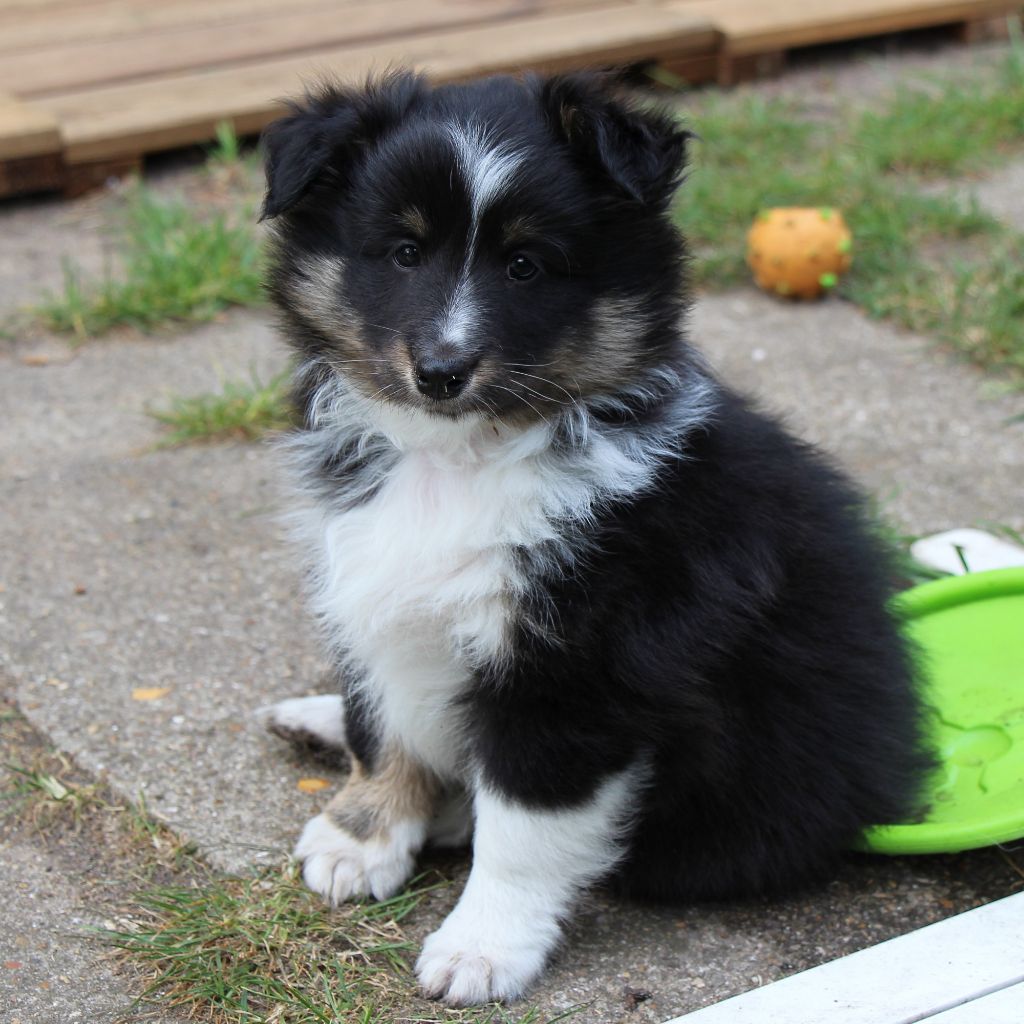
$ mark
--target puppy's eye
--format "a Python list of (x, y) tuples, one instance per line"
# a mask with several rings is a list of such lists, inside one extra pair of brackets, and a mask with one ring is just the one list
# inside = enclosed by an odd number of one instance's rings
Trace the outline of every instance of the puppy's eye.
[(512, 256), (507, 266), (507, 274), (510, 279), (514, 281), (525, 281), (534, 277), (538, 272), (538, 267), (531, 259), (524, 254), (518, 253)]
[(415, 244), (408, 242), (404, 242), (397, 247), (393, 253), (393, 260), (399, 266), (406, 269), (414, 268), (420, 265), (421, 261), (421, 254), (419, 248)]

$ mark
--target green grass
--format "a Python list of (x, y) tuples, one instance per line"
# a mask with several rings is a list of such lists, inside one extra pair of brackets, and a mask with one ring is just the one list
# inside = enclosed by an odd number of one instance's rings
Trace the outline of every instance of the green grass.
[(834, 206), (842, 210), (854, 235), (854, 266), (840, 285), (840, 293), (876, 316), (884, 316), (934, 336), (973, 361), (1024, 382), (1024, 237), (1007, 229), (970, 202), (920, 192), (918, 179), (891, 172), (950, 173), (997, 163), (1007, 151), (1024, 147), (1024, 49), (1017, 49), (997, 69), (936, 89), (905, 89), (881, 108), (818, 120), (793, 100), (763, 98), (746, 92), (709, 94), (692, 120), (701, 140), (695, 144), (694, 168), (678, 199), (677, 216), (695, 251), (694, 271), (698, 284), (717, 289), (750, 281), (745, 261), (745, 237), (759, 210), (774, 206)]
[(232, 125), (228, 122), (220, 122), (215, 128), (215, 142), (207, 151), (205, 171), (210, 180), (220, 187), (237, 190), (262, 189), (262, 173), (260, 153), (256, 145), (243, 143), (235, 133)]
[(400, 923), (433, 887), (417, 886), (390, 900), (330, 911), (298, 881), (294, 865), (251, 878), (212, 878), (198, 886), (158, 887), (138, 897), (143, 916), (134, 930), (105, 932), (105, 939), (139, 965), (150, 982), (140, 1002), (183, 1008), (206, 1019), (243, 1024), (273, 1020), (277, 1024), (333, 1024), (338, 1021), (385, 1021), (379, 1010), (397, 995), (407, 993), (396, 972), (405, 971), (412, 948), (400, 930)]
[(172, 398), (168, 407), (149, 411), (151, 415), (169, 429), (160, 446), (173, 446), (202, 440), (255, 439), (287, 427), (293, 422), (286, 384), (288, 375), (285, 371), (263, 384), (254, 375), (251, 381), (225, 381), (220, 392)]
[(449, 1010), (418, 998), (410, 965), (418, 950), (403, 932), (403, 922), (422, 901), (446, 883), (427, 884), (422, 877), (401, 894), (384, 901), (329, 909), (302, 885), (294, 863), (247, 878), (210, 877), (198, 885), (155, 888), (139, 896), (139, 914), (134, 929), (104, 932), (104, 938), (140, 969), (148, 984), (139, 1005), (147, 1009), (177, 1007), (193, 1018), (224, 1024), (336, 1024), (343, 1021), (364, 1024), (391, 1024), (395, 1019), (477, 1024), (550, 1024), (571, 1016), (574, 1011), (546, 1019), (535, 1009), (507, 1011), (495, 1004), (468, 1010)]
[(118, 261), (123, 272), (88, 281), (74, 264), (65, 264), (63, 290), (47, 297), (37, 311), (42, 321), (55, 330), (83, 339), (126, 325), (149, 331), (169, 321), (198, 322), (211, 320), (230, 305), (254, 305), (262, 302), (262, 259), (251, 210), (197, 209), (182, 199), (161, 199), (142, 186), (134, 187), (124, 210)]
[(951, 80), (925, 80), (913, 86), (903, 87), (885, 109), (863, 113), (855, 134), (857, 141), (874, 166), (886, 170), (948, 176), (983, 168), (990, 163), (992, 152), (1018, 144), (1024, 132), (1024, 48), (1017, 47), (992, 75), (958, 76)]

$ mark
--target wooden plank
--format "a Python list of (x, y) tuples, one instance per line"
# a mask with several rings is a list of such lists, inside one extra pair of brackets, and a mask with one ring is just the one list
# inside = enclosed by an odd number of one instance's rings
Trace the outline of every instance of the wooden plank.
[(730, 56), (777, 50), (936, 25), (981, 19), (1020, 8), (1013, 0), (817, 0), (812, 4), (795, 3), (791, 0), (665, 0), (670, 9), (705, 17), (723, 32), (725, 50)]
[(1024, 1018), (1024, 984), (1018, 984), (997, 991), (926, 1019), (922, 1024), (1019, 1024)]
[(198, 72), (175, 77), (52, 96), (29, 102), (30, 107), (51, 113), (61, 125), (67, 162), (76, 163), (171, 148), (212, 138), (216, 123), (229, 119), (240, 134), (258, 131), (282, 111), (277, 98), (300, 93), (304, 83), (326, 74), (357, 82), (369, 73), (394, 66), (416, 67), (446, 81), (527, 67), (555, 70), (583, 66), (616, 65), (663, 56), (678, 57), (713, 49), (718, 36), (705, 20), (652, 7), (638, 5), (513, 20), (500, 25), (468, 28), (368, 46), (345, 47), (233, 69)]
[(61, 138), (56, 118), (45, 110), (27, 106), (15, 97), (0, 92), (0, 160), (9, 160), (61, 152)]
[(0, 0), (0, 11), (16, 13), (27, 12), (43, 9), (50, 11), (56, 8), (75, 6), (87, 4), (90, 0)]
[[(667, 1024), (823, 1024), (915, 1024), (959, 1005), (1024, 982), (1024, 893), (1020, 893), (683, 1016)], [(966, 1018), (974, 1024), (988, 1024), (987, 1016)]]
[[(141, 0), (82, 0), (74, 6), (60, 10), (57, 16), (53, 10), (45, 7), (26, 11), (0, 11), (0, 52), (21, 52), (32, 48), (116, 38), (200, 25), (216, 25), (262, 17), (282, 11), (282, 0), (163, 0), (157, 3)], [(346, 8), (354, 3), (373, 3), (375, 0), (292, 0), (287, 9), (296, 18), (302, 18), (307, 11)]]
[[(347, 12), (357, 6), (386, 7), (386, 0), (292, 0), (286, 5), (280, 0), (109, 0), (79, 0), (75, 5), (60, 10), (57, 15), (49, 8), (6, 11), (0, 8), (0, 52), (17, 52), (78, 42), (101, 41), (192, 27), (243, 24), (251, 20), (280, 14), (286, 9), (289, 17), (298, 22), (312, 13), (330, 10)], [(590, 0), (522, 0), (524, 7), (535, 11), (581, 6)], [(452, 5), (471, 10), (479, 0), (448, 0)]]
[[(188, 70), (237, 65), (274, 57), (391, 36), (400, 25), (402, 37), (466, 24), (495, 22), (529, 13), (537, 5), (531, 0), (476, 0), (472, 4), (447, 0), (380, 0), (345, 8), (342, 15), (337, 6), (247, 19), (241, 22), (199, 25), (103, 40), (62, 44), (7, 54), (0, 63), (0, 87), (24, 98)], [(611, 5), (616, 0), (588, 0), (594, 8)]]
[(0, 93), (0, 196), (60, 188), (63, 173), (62, 144), (57, 122), (48, 112), (30, 108), (14, 97)]

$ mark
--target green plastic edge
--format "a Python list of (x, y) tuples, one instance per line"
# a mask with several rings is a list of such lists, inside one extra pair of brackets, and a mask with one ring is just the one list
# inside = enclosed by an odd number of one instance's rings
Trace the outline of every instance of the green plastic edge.
[[(877, 826), (867, 830), (854, 849), (878, 854), (897, 855), (954, 853), (1017, 840), (1024, 834), (1024, 807), (1018, 816), (991, 822), (985, 825), (954, 826), (924, 822), (916, 824)], [(921, 584), (896, 596), (893, 602), (894, 612), (906, 621), (931, 613), (978, 600), (1024, 593), (1024, 568), (1014, 567), (953, 576)]]

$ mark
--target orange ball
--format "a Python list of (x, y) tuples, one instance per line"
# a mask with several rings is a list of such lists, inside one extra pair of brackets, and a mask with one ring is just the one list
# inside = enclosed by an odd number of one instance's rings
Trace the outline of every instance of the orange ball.
[(756, 283), (765, 290), (781, 296), (795, 298), (815, 298), (836, 285), (840, 275), (851, 266), (852, 235), (841, 214), (832, 208), (775, 208), (761, 212), (748, 234), (747, 261), (754, 273)]

